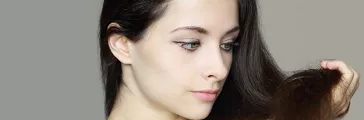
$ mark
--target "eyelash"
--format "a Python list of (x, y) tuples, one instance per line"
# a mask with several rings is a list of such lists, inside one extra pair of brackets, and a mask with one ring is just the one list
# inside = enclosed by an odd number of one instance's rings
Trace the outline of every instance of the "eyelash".
[[(184, 48), (184, 49), (189, 51), (192, 52), (196, 50), (199, 46), (201, 46), (202, 43), (196, 40), (195, 41), (187, 42), (177, 42), (175, 43), (179, 44), (180, 47)], [(226, 42), (228, 43), (224, 43), (220, 44), (220, 48), (221, 48), (225, 51), (227, 52), (231, 52), (232, 51), (234, 47), (238, 46), (239, 44), (235, 42)], [(223, 44), (224, 45), (226, 45), (231, 46), (227, 49), (222, 48)], [(190, 46), (190, 48), (185, 47), (189, 45), (196, 45), (196, 47), (192, 48), (192, 46)]]

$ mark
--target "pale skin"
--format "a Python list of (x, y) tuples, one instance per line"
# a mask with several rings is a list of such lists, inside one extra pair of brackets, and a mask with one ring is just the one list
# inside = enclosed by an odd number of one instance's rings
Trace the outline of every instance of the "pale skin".
[(327, 61), (327, 60), (321, 62), (321, 67), (326, 69), (335, 70), (339, 70), (342, 74), (342, 76), (340, 82), (337, 86), (333, 91), (333, 107), (335, 112), (339, 115), (343, 113), (348, 109), (350, 101), (359, 86), (360, 73), (356, 71), (351, 67), (342, 61), (336, 60), (331, 60)]
[[(122, 64), (122, 78), (124, 82), (122, 86), (113, 109), (108, 120), (169, 120), (198, 119), (203, 119), (208, 116), (215, 101), (202, 101), (194, 96), (193, 91), (212, 89), (221, 91), (232, 63), (232, 54), (229, 47), (238, 35), (239, 33), (238, 17), (236, 0), (172, 0), (169, 4), (166, 13), (149, 27), (144, 37), (138, 42), (133, 42), (121, 34), (114, 34), (109, 37), (108, 42), (111, 52)], [(346, 109), (351, 98), (359, 85), (359, 73), (352, 69), (343, 62), (339, 61), (323, 61), (320, 65), (324, 68), (333, 69), (337, 69), (344, 74), (342, 82), (344, 87), (336, 88), (334, 92), (334, 102), (333, 106), (338, 109), (338, 114)], [(108, 26), (121, 27), (113, 23)], [(199, 42), (199, 44), (190, 44), (190, 42)], [(218, 12), (215, 8), (219, 8)]]

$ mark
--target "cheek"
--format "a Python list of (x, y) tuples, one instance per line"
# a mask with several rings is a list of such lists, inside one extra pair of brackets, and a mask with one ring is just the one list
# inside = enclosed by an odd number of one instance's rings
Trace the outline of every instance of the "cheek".
[(232, 63), (233, 59), (232, 56), (233, 58), (232, 53), (222, 53), (223, 60), (224, 64), (227, 68), (230, 72), (230, 70)]
[(195, 69), (190, 67), (194, 65), (188, 61), (191, 61), (189, 57), (184, 55), (183, 51), (179, 49), (177, 45), (173, 46), (174, 45), (169, 45), (169, 46), (159, 52), (161, 53), (159, 57), (159, 61), (155, 63), (157, 64), (160, 69), (164, 77), (165, 75), (165, 81), (167, 84), (168, 82), (170, 86), (174, 86), (175, 88), (179, 88), (183, 90), (183, 91), (187, 91), (189, 85), (193, 75)]
[(143, 89), (146, 88), (145, 91), (150, 93), (154, 95), (161, 95), (156, 97), (167, 97), (162, 95), (168, 94), (169, 97), (181, 96), (183, 93), (184, 95), (188, 88), (188, 80), (191, 80), (188, 72), (187, 68), (182, 65), (183, 59), (178, 55), (179, 53), (175, 49), (179, 47), (171, 44), (160, 42), (161, 43), (152, 42), (156, 44), (143, 43), (135, 47), (135, 52), (133, 58), (133, 67), (135, 71), (136, 77), (138, 82)]

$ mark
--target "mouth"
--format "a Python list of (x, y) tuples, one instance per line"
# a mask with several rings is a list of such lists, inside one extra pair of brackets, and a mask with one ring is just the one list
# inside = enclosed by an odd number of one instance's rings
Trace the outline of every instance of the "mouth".
[(220, 90), (214, 90), (210, 89), (212, 90), (206, 90), (192, 91), (193, 95), (193, 96), (202, 101), (207, 102), (212, 102), (216, 100), (217, 96), (217, 95)]

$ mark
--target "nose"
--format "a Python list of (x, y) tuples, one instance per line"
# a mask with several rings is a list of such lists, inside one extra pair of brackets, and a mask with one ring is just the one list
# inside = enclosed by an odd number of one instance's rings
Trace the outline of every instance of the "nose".
[[(205, 65), (204, 69), (205, 68), (204, 72), (202, 73), (205, 80), (217, 82), (225, 79), (228, 73), (228, 65), (224, 63), (224, 58), (219, 51), (217, 54), (215, 52), (214, 54), (210, 53), (208, 57), (207, 55), (204, 65)], [(229, 58), (225, 58), (226, 60)]]

